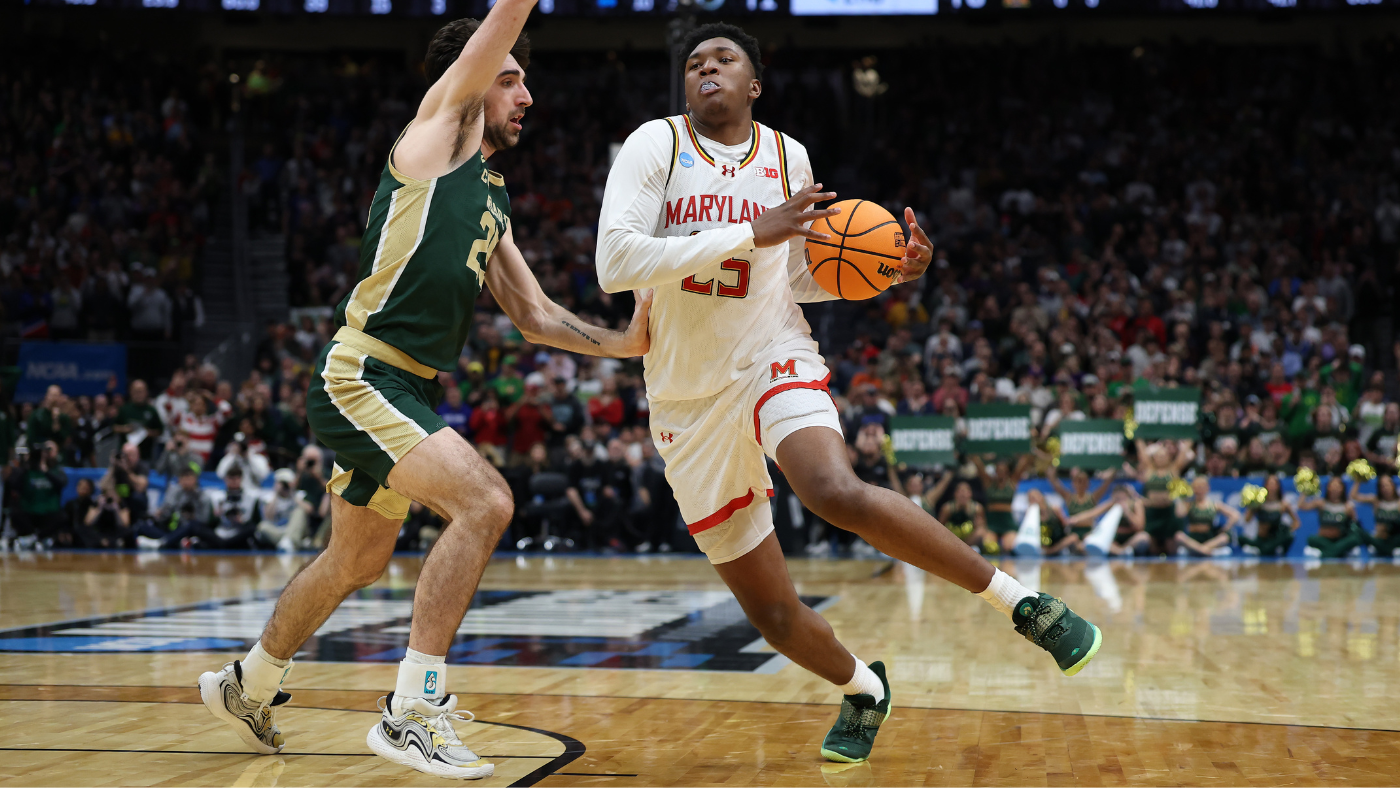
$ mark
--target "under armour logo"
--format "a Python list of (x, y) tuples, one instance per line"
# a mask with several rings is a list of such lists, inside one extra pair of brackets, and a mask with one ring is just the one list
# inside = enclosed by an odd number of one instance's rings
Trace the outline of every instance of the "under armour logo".
[(732, 165), (721, 165), (720, 169), (723, 176), (730, 177), (734, 177), (736, 173), (736, 168)]
[(664, 431), (660, 433), (661, 441), (664, 443), (673, 443), (674, 439), (674, 433)]

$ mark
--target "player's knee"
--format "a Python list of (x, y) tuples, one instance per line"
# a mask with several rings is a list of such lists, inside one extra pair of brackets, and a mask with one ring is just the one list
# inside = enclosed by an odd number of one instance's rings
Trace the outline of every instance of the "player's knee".
[(799, 610), (800, 602), (776, 602), (764, 604), (748, 612), (749, 620), (759, 631), (770, 645), (778, 648), (792, 638), (799, 618)]
[(489, 514), (489, 520), (493, 526), (503, 529), (508, 525), (513, 516), (515, 504), (512, 491), (504, 479), (498, 476), (488, 492), (487, 503)]
[(863, 508), (861, 501), (865, 486), (853, 473), (830, 473), (809, 485), (800, 498), (811, 511), (824, 520), (846, 530), (854, 530), (862, 521), (860, 514)]
[(356, 555), (350, 559), (341, 563), (339, 578), (343, 586), (342, 590), (347, 593), (369, 586), (378, 580), (386, 568), (391, 552), (381, 555), (373, 551), (367, 551)]
[(471, 497), (471, 506), (475, 511), (480, 527), (498, 535), (507, 528), (514, 514), (514, 503), (513, 494), (508, 484), (497, 474), (483, 489), (473, 491)]

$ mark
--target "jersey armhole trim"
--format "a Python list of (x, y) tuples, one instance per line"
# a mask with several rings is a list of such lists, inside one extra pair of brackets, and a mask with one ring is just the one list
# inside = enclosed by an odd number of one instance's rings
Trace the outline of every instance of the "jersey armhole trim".
[(792, 193), (788, 169), (788, 158), (786, 152), (784, 134), (775, 130), (774, 133), (777, 143), (779, 162), (780, 177), (785, 201), (791, 199)]
[(669, 182), (674, 172), (675, 166), (679, 153), (679, 133), (673, 120), (667, 118), (665, 119), (670, 128), (672, 137), (672, 155), (670, 159), (665, 187), (669, 187)]
[(430, 179), (416, 179), (399, 171), (394, 164), (394, 155), (398, 145), (406, 134), (414, 121), (410, 121), (403, 129), (391, 148), (387, 160), (387, 166), (390, 173), (400, 184), (406, 186), (425, 183)]

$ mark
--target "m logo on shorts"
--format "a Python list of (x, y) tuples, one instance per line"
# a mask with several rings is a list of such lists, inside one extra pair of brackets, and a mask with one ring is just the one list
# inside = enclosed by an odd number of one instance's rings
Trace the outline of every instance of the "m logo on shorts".
[(772, 362), (770, 366), (770, 382), (775, 381), (781, 378), (794, 378), (798, 377), (794, 359), (789, 359), (782, 363)]
[(423, 691), (430, 694), (435, 693), (437, 689), (438, 679), (438, 672), (434, 670), (425, 671), (425, 678)]

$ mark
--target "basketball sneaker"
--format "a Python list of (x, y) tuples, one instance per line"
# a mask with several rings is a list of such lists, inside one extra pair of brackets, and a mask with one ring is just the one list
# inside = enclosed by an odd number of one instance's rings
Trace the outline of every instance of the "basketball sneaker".
[(877, 661), (869, 664), (869, 669), (878, 676), (884, 688), (885, 697), (877, 703), (870, 694), (845, 695), (843, 699), (839, 717), (824, 739), (820, 752), (827, 760), (844, 763), (857, 763), (867, 760), (873, 747), (875, 737), (881, 724), (889, 718), (892, 707), (891, 691), (883, 662)]
[(284, 738), (275, 723), (275, 710), (290, 701), (291, 695), (279, 690), (270, 702), (258, 703), (248, 698), (242, 687), (242, 669), (239, 661), (232, 661), (216, 672), (205, 672), (199, 678), (199, 689), (204, 705), (219, 719), (231, 725), (248, 746), (258, 753), (267, 755), (279, 753), (285, 744)]
[(379, 706), (383, 711), (382, 719), (367, 733), (367, 744), (373, 752), (395, 763), (437, 776), (452, 779), (479, 779), (493, 775), (494, 766), (484, 762), (459, 739), (452, 724), (453, 720), (468, 721), (475, 718), (456, 713), (457, 698), (453, 694), (436, 704), (426, 699), (416, 698), (397, 698), (391, 693), (386, 697), (381, 697)]
[(1076, 675), (1097, 653), (1102, 643), (1102, 635), (1098, 627), (1078, 616), (1060, 599), (1044, 593), (1022, 599), (1013, 610), (1013, 623), (1017, 632), (1052, 655), (1063, 673), (1068, 676)]

